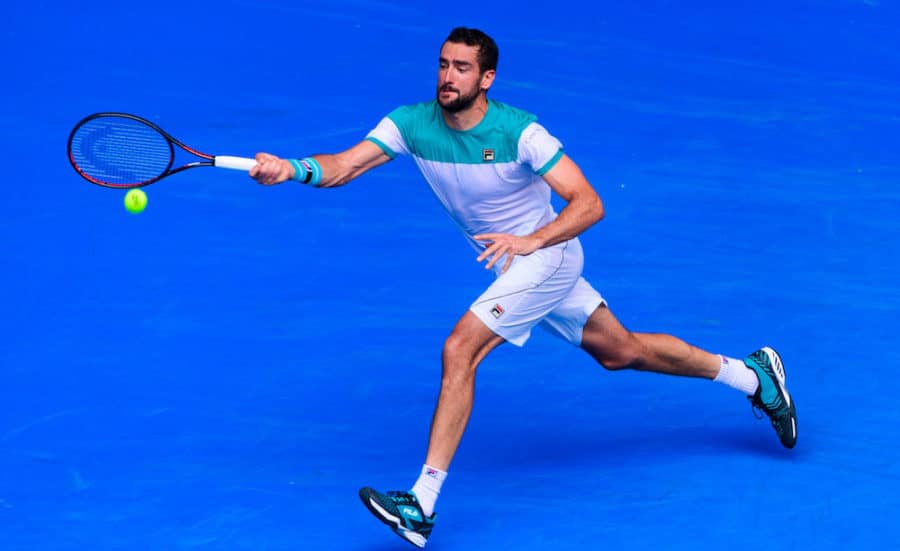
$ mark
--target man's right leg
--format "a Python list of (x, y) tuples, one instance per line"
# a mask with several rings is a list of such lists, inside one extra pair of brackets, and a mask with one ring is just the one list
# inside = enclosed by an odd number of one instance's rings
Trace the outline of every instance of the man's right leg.
[(443, 471), (447, 471), (461, 439), (471, 412), (474, 398), (475, 376), (477, 367), (487, 354), (505, 341), (494, 333), (477, 317), (469, 310), (459, 321), (446, 341), (442, 353), (442, 377), (440, 394), (433, 418), (426, 463)]
[(424, 546), (431, 532), (434, 522), (433, 508), (443, 480), (463, 435), (473, 406), (476, 368), (489, 352), (504, 342), (503, 338), (496, 335), (469, 310), (459, 321), (445, 343), (442, 355), (442, 378), (440, 394), (433, 418), (426, 462), (421, 475), (412, 491), (394, 491), (382, 493), (370, 488), (362, 488), (359, 496), (370, 511), (402, 537), (420, 547)]

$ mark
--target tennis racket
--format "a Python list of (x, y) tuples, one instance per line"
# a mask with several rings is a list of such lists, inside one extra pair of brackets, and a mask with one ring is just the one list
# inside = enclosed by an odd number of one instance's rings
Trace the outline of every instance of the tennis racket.
[[(136, 188), (151, 184), (171, 175), (191, 168), (207, 166), (237, 170), (248, 171), (256, 164), (255, 159), (229, 156), (213, 156), (194, 149), (181, 142), (153, 123), (136, 115), (121, 113), (96, 113), (79, 121), (70, 134), (67, 147), (69, 160), (77, 173), (90, 182), (105, 187), (121, 189)], [(200, 159), (173, 168), (175, 161), (176, 147)]]

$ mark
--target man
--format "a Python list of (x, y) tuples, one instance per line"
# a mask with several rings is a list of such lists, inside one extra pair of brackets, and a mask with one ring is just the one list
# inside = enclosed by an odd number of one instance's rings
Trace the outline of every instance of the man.
[[(341, 153), (295, 160), (259, 153), (251, 176), (267, 186), (292, 179), (319, 187), (338, 187), (401, 154), (410, 154), (441, 203), (479, 253), (477, 260), (496, 273), (497, 279), (472, 304), (453, 329), (443, 348), (441, 390), (432, 423), (425, 465), (411, 490), (382, 493), (367, 487), (360, 490), (360, 497), (371, 512), (409, 542), (423, 548), (435, 522), (434, 505), (472, 410), (476, 367), (494, 348), (507, 341), (522, 347), (536, 324), (583, 349), (608, 370), (633, 369), (716, 380), (746, 393), (754, 406), (767, 413), (784, 447), (794, 447), (797, 434), (795, 406), (784, 384), (784, 369), (779, 355), (770, 348), (761, 348), (742, 361), (708, 353), (669, 335), (630, 333), (614, 317), (603, 298), (581, 277), (583, 256), (578, 236), (603, 217), (603, 203), (576, 164), (563, 151), (560, 142), (535, 122), (537, 117), (486, 97), (495, 77), (499, 50), (493, 40), (478, 29), (454, 28), (440, 50), (436, 100), (398, 108), (382, 120), (364, 141)], [(557, 216), (550, 203), (551, 189), (567, 202)]]

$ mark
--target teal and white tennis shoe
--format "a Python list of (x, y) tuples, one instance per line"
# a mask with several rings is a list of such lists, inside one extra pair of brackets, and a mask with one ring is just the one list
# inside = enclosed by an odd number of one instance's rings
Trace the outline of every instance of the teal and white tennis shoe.
[(366, 487), (359, 489), (359, 496), (371, 513), (388, 526), (398, 535), (419, 548), (423, 548), (425, 545), (434, 525), (436, 514), (426, 517), (414, 493), (391, 491), (384, 493), (379, 492), (371, 488)]
[(778, 353), (770, 347), (764, 347), (749, 355), (744, 361), (745, 365), (757, 374), (760, 384), (758, 389), (754, 395), (748, 397), (755, 410), (760, 410), (768, 416), (782, 444), (787, 448), (794, 448), (797, 438), (797, 420), (795, 404), (785, 385), (785, 372), (782, 360)]

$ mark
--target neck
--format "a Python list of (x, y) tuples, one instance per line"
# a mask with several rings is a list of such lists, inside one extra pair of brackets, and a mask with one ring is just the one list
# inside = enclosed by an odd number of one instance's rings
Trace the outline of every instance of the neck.
[(442, 111), (445, 122), (451, 128), (462, 131), (468, 130), (475, 127), (482, 121), (486, 114), (488, 109), (488, 104), (485, 94), (480, 94), (477, 100), (469, 107), (459, 112), (451, 113), (444, 109)]

